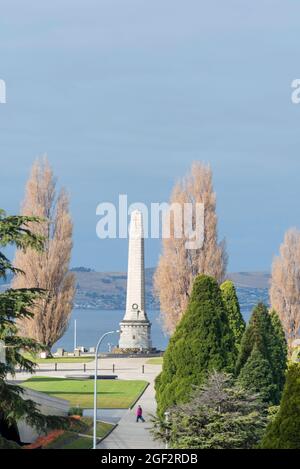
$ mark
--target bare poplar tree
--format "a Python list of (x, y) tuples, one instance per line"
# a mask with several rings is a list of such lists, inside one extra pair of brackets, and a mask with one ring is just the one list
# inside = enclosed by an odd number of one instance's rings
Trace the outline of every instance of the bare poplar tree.
[(300, 231), (294, 228), (288, 230), (285, 235), (284, 240), (280, 248), (280, 254), (273, 260), (270, 294), (271, 307), (277, 312), (282, 323), (285, 332), (289, 347), (292, 343), (300, 334)]
[(15, 267), (21, 269), (26, 275), (18, 274), (13, 281), (13, 288), (28, 288), (35, 287), (47, 290), (44, 295), (36, 304), (34, 311), (34, 318), (22, 321), (19, 326), (23, 335), (32, 338), (45, 345), (50, 349), (64, 333), (67, 328), (73, 305), (73, 299), (75, 291), (75, 275), (69, 272), (69, 265), (72, 247), (72, 236), (73, 226), (69, 210), (69, 201), (66, 192), (62, 189), (57, 196), (56, 182), (51, 168), (46, 158), (44, 158), (35, 162), (32, 168), (31, 174), (26, 186), (25, 198), (21, 207), (22, 215), (34, 215), (46, 220), (39, 224), (32, 225), (31, 229), (46, 239), (44, 252), (39, 252), (29, 249), (25, 251), (17, 250), (14, 263)]
[(186, 249), (187, 236), (177, 237), (175, 231), (175, 215), (171, 216), (171, 226), (169, 238), (164, 238), (162, 242), (162, 252), (154, 278), (154, 290), (160, 302), (162, 316), (165, 328), (168, 333), (172, 333), (186, 309), (194, 277), (201, 273), (214, 276), (220, 284), (225, 278), (227, 259), (225, 241), (218, 243), (216, 205), (216, 195), (213, 190), (211, 167), (200, 162), (195, 162), (186, 176), (176, 184), (171, 195), (170, 204), (178, 204), (183, 208), (185, 203), (191, 203), (194, 208), (198, 202), (204, 204), (204, 239), (202, 247), (198, 249)]

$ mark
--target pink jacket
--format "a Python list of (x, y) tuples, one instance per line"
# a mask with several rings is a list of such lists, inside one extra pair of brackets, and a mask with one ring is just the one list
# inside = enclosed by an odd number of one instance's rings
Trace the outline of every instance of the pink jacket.
[(136, 415), (139, 417), (140, 416), (142, 416), (142, 408), (140, 407), (138, 407), (136, 411)]

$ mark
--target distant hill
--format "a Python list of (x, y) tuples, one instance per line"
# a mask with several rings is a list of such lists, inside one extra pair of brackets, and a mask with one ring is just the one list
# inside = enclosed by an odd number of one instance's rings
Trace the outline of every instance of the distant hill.
[[(77, 280), (75, 307), (80, 308), (120, 309), (125, 309), (126, 296), (127, 274), (123, 272), (96, 272), (92, 271), (88, 272), (80, 270), (73, 269)], [(145, 276), (146, 304), (149, 309), (158, 309), (159, 307), (153, 296), (153, 277), (154, 269), (146, 269)]]
[[(125, 309), (127, 274), (123, 272), (97, 272), (84, 270), (80, 269), (73, 269), (76, 275), (77, 285), (75, 304), (76, 308), (88, 309), (92, 308), (113, 310), (111, 309)], [(246, 307), (252, 307), (258, 300), (268, 301), (268, 288), (270, 276), (267, 272), (240, 272), (227, 275), (236, 285), (241, 303)], [(159, 305), (153, 294), (153, 280), (154, 268), (147, 268), (145, 272), (146, 304), (148, 309), (159, 309)]]
[(81, 266), (79, 267), (75, 267), (70, 269), (71, 272), (95, 272), (95, 270), (90, 268), (86, 268), (86, 267)]
[(271, 277), (268, 272), (238, 272), (236, 273), (232, 273), (228, 274), (228, 278), (232, 280), (236, 287), (245, 288), (269, 288), (269, 285)]
[[(89, 309), (110, 310), (125, 309), (126, 295), (127, 274), (123, 272), (96, 272), (91, 269), (84, 267), (77, 267), (70, 269), (76, 274), (76, 294), (74, 304), (75, 309)], [(236, 286), (242, 312), (247, 320), (253, 307), (260, 301), (268, 303), (268, 291), (270, 278), (270, 274), (266, 272), (239, 272), (228, 274), (228, 278), (234, 282)], [(153, 280), (154, 268), (147, 268), (145, 272), (146, 305), (148, 310), (155, 309), (159, 309), (159, 305), (153, 294)], [(8, 280), (0, 282), (0, 291), (6, 290), (9, 286)]]

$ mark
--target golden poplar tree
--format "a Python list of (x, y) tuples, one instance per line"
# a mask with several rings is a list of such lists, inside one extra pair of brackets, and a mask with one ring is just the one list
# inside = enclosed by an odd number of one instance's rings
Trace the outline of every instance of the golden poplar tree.
[(55, 177), (46, 157), (34, 162), (26, 187), (25, 196), (21, 209), (22, 215), (42, 217), (44, 222), (30, 226), (32, 231), (41, 235), (45, 238), (45, 248), (43, 252), (38, 252), (28, 248), (25, 252), (21, 250), (17, 250), (14, 263), (15, 267), (22, 270), (26, 275), (18, 274), (13, 281), (13, 288), (40, 288), (45, 290), (45, 294), (35, 303), (33, 319), (23, 319), (19, 325), (22, 335), (32, 338), (45, 345), (50, 350), (54, 343), (60, 339), (66, 330), (73, 307), (73, 299), (75, 291), (75, 275), (69, 272), (69, 265), (72, 247), (72, 236), (73, 226), (69, 210), (69, 199), (64, 189), (57, 194)]
[(218, 242), (216, 206), (216, 195), (213, 188), (211, 167), (200, 162), (195, 162), (186, 176), (174, 186), (170, 200), (170, 205), (178, 204), (183, 208), (186, 203), (191, 203), (194, 209), (197, 204), (204, 204), (204, 234), (202, 247), (197, 249), (186, 249), (186, 243), (188, 239), (182, 228), (183, 236), (177, 237), (175, 230), (175, 215), (170, 215), (170, 237), (162, 239), (162, 252), (154, 278), (154, 290), (160, 302), (161, 313), (165, 329), (168, 333), (172, 333), (180, 320), (187, 306), (191, 291), (194, 278), (201, 273), (213, 276), (220, 283), (224, 280), (227, 266), (227, 258), (225, 242)]
[(275, 257), (272, 267), (272, 273), (270, 293), (270, 300), (272, 308), (276, 311), (281, 321), (289, 347), (296, 338), (299, 338), (300, 330), (300, 231), (292, 227), (285, 233), (284, 240), (280, 247), (280, 251), (279, 256)]

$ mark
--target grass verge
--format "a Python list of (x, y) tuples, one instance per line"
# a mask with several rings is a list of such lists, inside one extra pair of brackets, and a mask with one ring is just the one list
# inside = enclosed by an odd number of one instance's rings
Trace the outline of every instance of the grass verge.
[[(42, 392), (52, 396), (68, 400), (71, 407), (93, 408), (93, 392), (94, 380), (81, 380), (47, 377), (40, 377), (36, 376), (22, 383), (23, 387)], [(129, 380), (98, 380), (98, 408), (130, 408), (148, 385), (146, 381), (137, 380), (133, 381)]]
[(153, 357), (155, 358), (150, 358), (146, 363), (146, 364), (157, 365), (162, 365), (163, 363), (163, 357)]
[(94, 357), (59, 357), (49, 358), (43, 359), (33, 355), (28, 354), (24, 354), (24, 357), (30, 360), (35, 363), (40, 364), (51, 364), (56, 363), (60, 364), (67, 363), (86, 363), (90, 362), (94, 360)]

